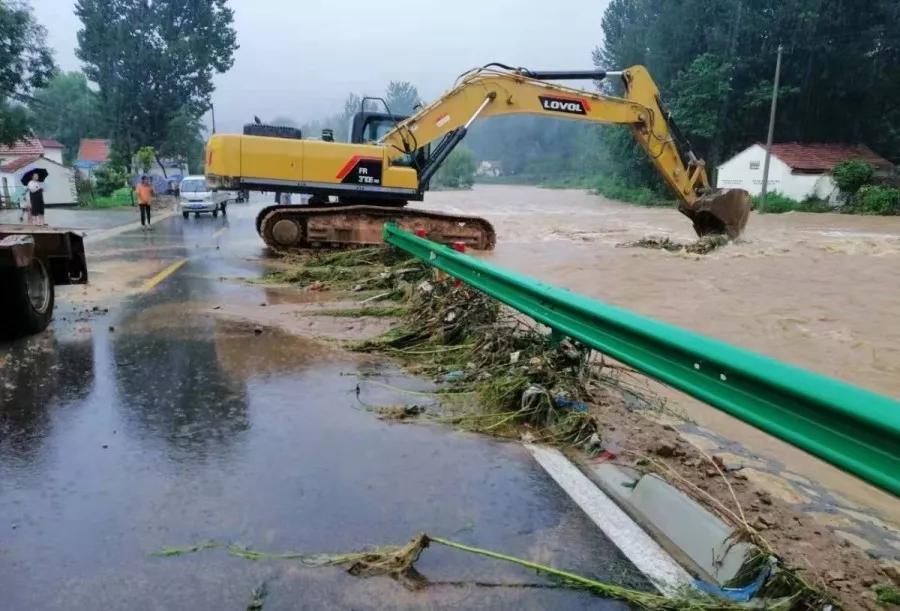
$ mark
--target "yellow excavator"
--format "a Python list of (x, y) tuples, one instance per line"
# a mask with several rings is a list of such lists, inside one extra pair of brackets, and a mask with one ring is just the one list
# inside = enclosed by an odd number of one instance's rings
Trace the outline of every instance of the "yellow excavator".
[[(383, 223), (390, 221), (410, 230), (424, 231), (430, 239), (446, 243), (461, 241), (473, 249), (492, 249), (496, 240), (493, 227), (483, 218), (450, 215), (405, 207), (409, 201), (421, 201), (435, 173), (477, 118), (521, 113), (627, 126), (660, 174), (680, 199), (678, 209), (691, 220), (697, 235), (723, 234), (736, 239), (746, 225), (751, 205), (749, 194), (743, 190), (714, 191), (710, 186), (704, 162), (697, 158), (660, 100), (658, 89), (644, 66), (634, 66), (622, 71), (534, 71), (493, 63), (460, 75), (454, 88), (408, 118), (393, 115), (384, 100), (385, 112), (367, 110), (367, 98), (353, 119), (348, 143), (333, 142), (326, 131), (321, 139), (303, 139), (299, 130), (260, 125), (247, 125), (242, 135), (216, 134), (207, 143), (206, 175), (212, 189), (308, 194), (307, 205), (272, 205), (260, 211), (256, 227), (266, 244), (277, 251), (381, 244)], [(548, 81), (601, 79), (621, 77), (626, 96), (618, 97), (563, 86)]]

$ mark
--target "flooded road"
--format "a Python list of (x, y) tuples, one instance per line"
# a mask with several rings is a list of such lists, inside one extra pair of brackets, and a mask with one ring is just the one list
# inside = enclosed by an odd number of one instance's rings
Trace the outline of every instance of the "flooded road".
[[(617, 246), (622, 243), (650, 236), (665, 236), (682, 243), (696, 239), (688, 220), (673, 209), (642, 207), (618, 203), (579, 190), (555, 190), (510, 186), (477, 186), (473, 191), (429, 193), (425, 207), (487, 217), (496, 227), (499, 242), (495, 251), (486, 256), (494, 263), (617, 305), (894, 397), (900, 395), (900, 217), (868, 217), (851, 215), (795, 213), (772, 215), (752, 214), (742, 241), (702, 256)], [(856, 501), (875, 505), (900, 524), (900, 510), (896, 499), (855, 480), (797, 450), (707, 406), (675, 392), (669, 394), (691, 419), (817, 480), (825, 481)]]
[[(478, 586), (474, 582), (548, 584), (532, 572), (444, 549), (426, 550), (417, 567), (435, 586), (411, 592), (389, 578), (358, 579), (337, 568), (304, 569), (294, 562), (249, 562), (216, 549), (178, 558), (151, 557), (155, 550), (213, 540), (269, 551), (343, 552), (404, 542), (423, 531), (551, 564), (606, 581), (648, 587), (646, 582), (520, 446), (438, 427), (393, 424), (378, 420), (366, 407), (410, 401), (398, 388), (427, 389), (428, 382), (406, 376), (390, 365), (362, 359), (314, 341), (199, 314), (197, 304), (267, 301), (265, 289), (226, 281), (235, 276), (258, 277), (261, 245), (253, 232), (251, 207), (229, 207), (229, 220), (171, 218), (159, 224), (152, 235), (128, 232), (92, 247), (89, 259), (96, 286), (61, 289), (57, 316), (50, 330), (40, 336), (0, 347), (0, 589), (5, 609), (245, 609), (253, 589), (265, 582), (270, 590), (264, 609), (326, 608), (625, 608), (580, 592), (558, 589)], [(86, 298), (106, 300), (99, 310), (82, 305)]]

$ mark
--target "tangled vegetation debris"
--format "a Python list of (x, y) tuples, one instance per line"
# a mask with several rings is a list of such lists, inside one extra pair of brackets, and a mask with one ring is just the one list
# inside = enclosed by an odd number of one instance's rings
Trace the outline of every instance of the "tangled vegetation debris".
[(527, 436), (528, 440), (585, 446), (599, 441), (599, 423), (585, 408), (595, 385), (615, 383), (613, 377), (590, 358), (590, 350), (568, 340), (558, 341), (501, 307), (489, 297), (467, 287), (448, 282), (422, 281), (408, 298), (408, 313), (401, 324), (383, 336), (355, 346), (359, 351), (382, 351), (400, 357), (416, 372), (434, 377), (458, 394), (457, 401), (447, 401), (449, 413), (437, 419), (468, 429), (505, 437)]
[[(307, 567), (344, 566), (351, 575), (363, 578), (389, 576), (408, 588), (416, 590), (428, 587), (432, 583), (415, 568), (415, 564), (426, 549), (432, 544), (442, 545), (456, 550), (519, 565), (551, 578), (561, 587), (584, 590), (605, 598), (624, 601), (638, 609), (657, 610), (720, 610), (743, 609), (747, 607), (695, 591), (687, 591), (675, 598), (606, 583), (553, 567), (513, 556), (422, 533), (402, 546), (388, 546), (366, 551), (335, 554), (306, 554), (298, 552), (274, 553), (261, 552), (233, 545), (207, 543), (183, 548), (171, 548), (195, 552), (218, 547), (227, 549), (229, 554), (252, 561), (269, 560), (296, 561)], [(769, 601), (776, 605), (766, 608), (778, 608), (778, 604), (791, 601)], [(155, 556), (172, 556), (163, 550)], [(267, 588), (258, 599), (264, 600), (268, 592)], [(520, 584), (503, 584), (513, 587)]]
[[(330, 282), (332, 287), (342, 287), (349, 299), (362, 290), (375, 295), (364, 298), (366, 307), (391, 299), (401, 314), (398, 324), (384, 335), (350, 346), (356, 351), (385, 353), (402, 360), (410, 371), (430, 377), (441, 384), (440, 392), (403, 391), (440, 398), (439, 409), (426, 411), (416, 406), (369, 406), (383, 419), (407, 421), (422, 418), (500, 437), (578, 447), (592, 456), (608, 449), (603, 434), (621, 423), (601, 424), (605, 413), (627, 406), (657, 407), (639, 385), (632, 370), (595, 357), (587, 347), (552, 334), (485, 295), (387, 249), (364, 249), (306, 258), (314, 270), (335, 266), (329, 276), (323, 270), (308, 274), (301, 269), (290, 272), (297, 283)], [(712, 509), (737, 529), (735, 540), (750, 540), (762, 551), (745, 563), (746, 570), (727, 587), (742, 588), (762, 575), (765, 582), (757, 593), (769, 601), (777, 600), (781, 608), (819, 608), (830, 600), (780, 561), (772, 549), (746, 519), (733, 490), (734, 510), (670, 468), (667, 464), (642, 454), (634, 456), (637, 467), (660, 474)], [(678, 599), (645, 600), (595, 589), (603, 595), (619, 597), (641, 608), (737, 608), (717, 602), (711, 606), (704, 600)], [(395, 554), (385, 560), (386, 566), (399, 567), (397, 554), (410, 557), (409, 567), (430, 539), (424, 538), (415, 545), (378, 554)], [(419, 579), (414, 572), (384, 571), (410, 585)], [(709, 237), (695, 246), (708, 252), (727, 241)], [(368, 575), (373, 570), (368, 563), (357, 570)], [(667, 240), (657, 247), (675, 250)], [(729, 479), (715, 467), (727, 485)], [(573, 587), (589, 587), (576, 581)]]
[(631, 248), (644, 248), (664, 250), (671, 252), (684, 252), (692, 254), (707, 254), (729, 243), (729, 239), (725, 236), (719, 235), (710, 235), (698, 239), (697, 241), (689, 243), (682, 243), (674, 241), (667, 237), (657, 238), (652, 237), (624, 243), (619, 245), (620, 247)]
[[(337, 252), (294, 255), (285, 259), (283, 265), (265, 275), (262, 282), (270, 284), (294, 284), (310, 290), (336, 290), (366, 293), (381, 290), (380, 299), (394, 299), (402, 297), (411, 284), (425, 277), (427, 272), (424, 266), (398, 251), (385, 248), (364, 248)], [(382, 289), (390, 289), (386, 294)]]

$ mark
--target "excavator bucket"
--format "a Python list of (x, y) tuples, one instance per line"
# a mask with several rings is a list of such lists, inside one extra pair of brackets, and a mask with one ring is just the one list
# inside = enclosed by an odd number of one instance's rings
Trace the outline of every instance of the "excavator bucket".
[(696, 233), (701, 237), (709, 235), (726, 235), (731, 239), (738, 238), (746, 226), (751, 208), (752, 203), (749, 193), (741, 188), (714, 191), (702, 196), (690, 203), (681, 202), (678, 210), (691, 219)]

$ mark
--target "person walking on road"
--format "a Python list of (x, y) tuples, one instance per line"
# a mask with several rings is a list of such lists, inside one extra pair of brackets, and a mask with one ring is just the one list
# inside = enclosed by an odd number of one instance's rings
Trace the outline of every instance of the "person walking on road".
[(34, 224), (42, 226), (46, 224), (44, 217), (45, 212), (44, 193), (44, 185), (41, 181), (38, 173), (34, 173), (26, 186), (28, 194), (30, 206), (30, 215)]
[(143, 175), (135, 190), (137, 195), (141, 218), (141, 222), (142, 230), (146, 226), (146, 230), (150, 230), (151, 214), (151, 203), (155, 193), (147, 175)]

